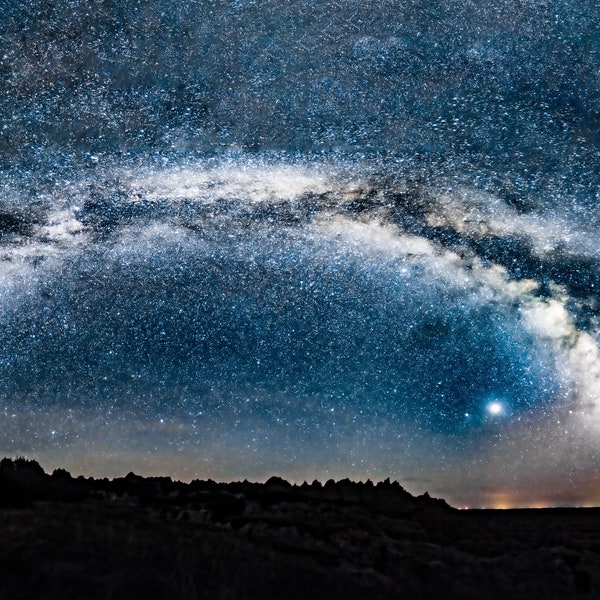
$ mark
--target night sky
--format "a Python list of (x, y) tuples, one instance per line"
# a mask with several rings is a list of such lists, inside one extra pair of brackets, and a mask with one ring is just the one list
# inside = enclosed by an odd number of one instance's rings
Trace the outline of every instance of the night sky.
[[(456, 506), (598, 505), (600, 501), (600, 277), (599, 222), (598, 49), (591, 32), (594, 3), (576, 9), (561, 1), (553, 11), (543, 2), (504, 2), (415, 6), (389, 0), (312, 8), (309, 3), (185, 2), (165, 16), (159, 2), (103, 2), (94, 14), (84, 0), (53, 11), (40, 2), (16, 3), (3, 26), (0, 221), (0, 455), (34, 457), (48, 470), (59, 467), (87, 475), (164, 474), (180, 479), (263, 480), (275, 474), (296, 482), (316, 479), (397, 480), (410, 491), (443, 497)], [(474, 24), (464, 29), (464, 10), (471, 10)]]

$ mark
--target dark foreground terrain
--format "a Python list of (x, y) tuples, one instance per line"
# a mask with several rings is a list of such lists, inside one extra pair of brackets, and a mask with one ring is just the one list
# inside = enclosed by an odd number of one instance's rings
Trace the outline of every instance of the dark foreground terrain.
[(113, 481), (75, 478), (61, 469), (48, 476), (35, 461), (3, 459), (0, 470), (0, 599), (221, 598), (233, 599), (394, 598), (528, 598), (600, 598), (600, 509), (458, 511), (428, 496), (413, 497), (396, 483), (353, 483), (348, 480), (295, 486), (275, 477), (264, 484), (197, 481), (185, 484), (166, 478), (144, 478), (131, 474)]

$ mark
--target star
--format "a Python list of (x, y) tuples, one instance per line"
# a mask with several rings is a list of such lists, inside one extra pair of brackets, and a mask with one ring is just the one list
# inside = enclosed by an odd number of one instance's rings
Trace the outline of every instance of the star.
[(489, 415), (494, 416), (498, 416), (502, 415), (505, 411), (505, 406), (499, 401), (493, 401), (487, 404), (486, 409)]

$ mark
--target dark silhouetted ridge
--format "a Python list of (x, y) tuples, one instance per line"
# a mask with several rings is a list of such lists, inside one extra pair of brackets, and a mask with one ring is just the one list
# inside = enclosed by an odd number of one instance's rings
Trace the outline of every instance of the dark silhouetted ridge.
[(455, 599), (596, 598), (600, 592), (600, 511), (592, 509), (493, 511), (459, 511), (426, 493), (415, 498), (396, 481), (356, 482), (346, 479), (295, 485), (275, 475), (263, 483), (196, 480), (186, 484), (167, 477), (143, 477), (132, 472), (115, 480), (75, 477), (63, 468), (48, 475), (35, 460), (5, 458), (0, 463), (0, 521), (6, 534), (0, 537), (0, 597), (15, 600), (44, 597), (65, 599), (144, 598), (207, 599), (219, 598), (358, 599), (366, 598)]

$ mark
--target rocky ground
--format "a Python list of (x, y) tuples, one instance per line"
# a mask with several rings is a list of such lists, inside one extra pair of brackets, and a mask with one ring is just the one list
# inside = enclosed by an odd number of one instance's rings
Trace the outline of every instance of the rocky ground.
[(398, 484), (387, 481), (377, 484), (344, 481), (295, 486), (275, 477), (264, 484), (197, 481), (185, 484), (166, 478), (143, 478), (133, 474), (114, 480), (75, 479), (61, 469), (48, 476), (34, 461), (3, 459), (0, 468), (0, 599), (161, 598), (177, 599), (328, 598), (474, 598), (596, 598), (600, 596), (600, 510), (584, 509), (459, 511), (429, 496), (413, 497)]

